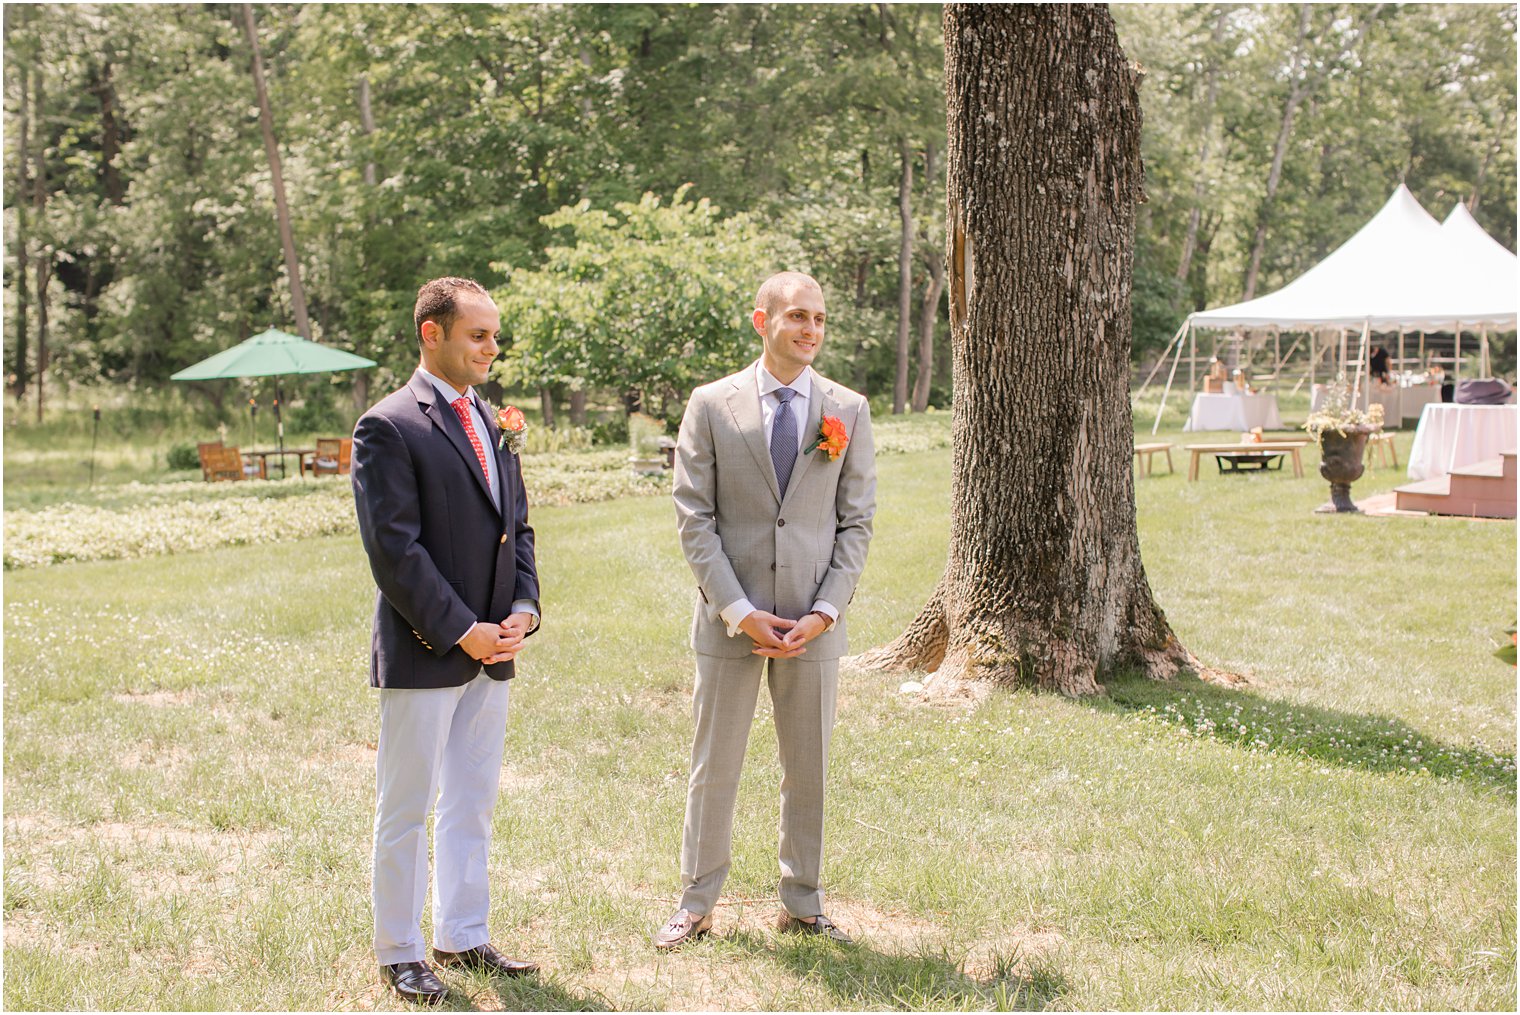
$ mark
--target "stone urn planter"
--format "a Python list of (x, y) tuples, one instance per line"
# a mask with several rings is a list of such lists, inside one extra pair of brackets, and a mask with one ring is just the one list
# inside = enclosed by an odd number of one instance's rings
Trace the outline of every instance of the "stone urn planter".
[(1327, 428), (1320, 436), (1322, 458), (1319, 468), (1320, 475), (1330, 483), (1330, 501), (1315, 510), (1320, 513), (1361, 513), (1350, 497), (1350, 485), (1363, 475), (1365, 450), (1370, 435), (1381, 428), (1377, 426), (1360, 424), (1345, 426), (1343, 432)]

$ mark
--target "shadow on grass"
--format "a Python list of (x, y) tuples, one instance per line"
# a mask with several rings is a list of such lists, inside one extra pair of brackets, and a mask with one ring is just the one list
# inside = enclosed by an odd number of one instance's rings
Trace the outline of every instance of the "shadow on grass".
[(1179, 727), (1193, 734), (1246, 748), (1383, 773), (1423, 773), (1496, 791), (1512, 800), (1516, 794), (1515, 753), (1494, 753), (1478, 747), (1458, 747), (1428, 737), (1399, 720), (1385, 716), (1362, 715), (1268, 699), (1247, 691), (1203, 682), (1192, 676), (1181, 676), (1172, 681), (1154, 681), (1133, 673), (1115, 676), (1105, 685), (1107, 693), (1087, 700), (1094, 709), (1115, 714), (1141, 715), (1149, 720)]
[[(488, 991), (495, 993), (499, 1003), (485, 1006), (498, 1011), (614, 1011), (609, 1000), (596, 991), (574, 992), (567, 990), (551, 977), (533, 976), (518, 978), (490, 977), (480, 974), (483, 981), (489, 980)], [(459, 990), (453, 989), (444, 1010), (469, 1011), (482, 1010), (477, 997), (475, 1004)], [(411, 1010), (423, 1011), (436, 1010), (422, 1006), (411, 1006)], [(457, 984), (450, 983), (450, 988), (457, 988)]]
[(993, 970), (987, 981), (971, 977), (945, 953), (885, 954), (860, 944), (843, 946), (813, 938), (789, 936), (779, 940), (751, 932), (738, 932), (724, 937), (724, 943), (748, 954), (770, 959), (801, 977), (821, 984), (842, 1004), (872, 1010), (974, 1010), (1019, 1011), (1042, 1010), (1056, 1003), (1066, 990), (1063, 979), (1040, 967), (1022, 973), (1015, 968), (1014, 956), (995, 957)]

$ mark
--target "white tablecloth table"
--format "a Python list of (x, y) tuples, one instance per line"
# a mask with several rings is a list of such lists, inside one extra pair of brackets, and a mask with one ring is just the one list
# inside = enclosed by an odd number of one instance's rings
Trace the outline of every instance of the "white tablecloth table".
[(1406, 420), (1418, 420), (1421, 416), (1425, 405), (1434, 403), (1439, 404), (1441, 400), (1441, 389), (1439, 385), (1427, 384), (1419, 384), (1400, 388), (1400, 399), (1401, 419)]
[(1282, 429), (1282, 425), (1275, 394), (1212, 394), (1200, 393), (1195, 396), (1187, 422), (1183, 428), (1185, 432), (1208, 431), (1228, 431), (1245, 432), (1259, 426), (1265, 429)]
[(1424, 480), (1446, 475), (1456, 468), (1499, 457), (1501, 452), (1515, 449), (1517, 445), (1517, 420), (1520, 407), (1512, 405), (1472, 405), (1432, 403), (1424, 407), (1409, 456), (1407, 475), (1414, 480)]

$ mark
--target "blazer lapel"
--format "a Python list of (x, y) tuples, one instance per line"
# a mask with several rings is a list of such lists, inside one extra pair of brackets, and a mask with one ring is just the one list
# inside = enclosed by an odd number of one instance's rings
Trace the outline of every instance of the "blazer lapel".
[(436, 387), (420, 374), (414, 374), (411, 386), (425, 415), (439, 428), (458, 452), (482, 493), (490, 500), (490, 491), (479, 461), (457, 414), (449, 403), (445, 402)]
[(759, 471), (764, 478), (773, 497), (780, 503), (781, 497), (773, 463), (766, 443), (762, 412), (759, 399), (758, 388), (753, 370), (748, 370), (741, 374), (727, 400), (736, 426), (754, 458)]
[[(826, 414), (834, 414), (836, 410), (819, 376), (814, 372), (812, 379), (812, 395), (808, 400), (808, 422), (804, 434), (802, 448), (805, 449), (814, 443), (820, 431), (822, 417)], [(801, 484), (813, 459), (824, 453), (815, 449), (811, 454), (800, 454), (788, 484), (787, 497), (782, 501), (789, 500)]]

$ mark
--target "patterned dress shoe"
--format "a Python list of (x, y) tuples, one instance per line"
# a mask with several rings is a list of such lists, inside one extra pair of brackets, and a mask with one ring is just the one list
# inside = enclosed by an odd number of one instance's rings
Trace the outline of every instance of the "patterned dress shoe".
[(461, 968), (508, 976), (519, 977), (536, 973), (539, 969), (538, 964), (530, 961), (512, 959), (503, 955), (488, 943), (478, 947), (456, 953), (444, 952), (434, 948), (432, 953), (435, 961), (441, 966)]
[(448, 990), (424, 960), (390, 965), (380, 965), (382, 979), (404, 1000), (415, 1004), (438, 1005), (447, 998)]
[(658, 950), (671, 950), (689, 941), (707, 935), (713, 924), (712, 914), (700, 917), (684, 909), (679, 909), (654, 936), (653, 943)]
[(852, 944), (853, 940), (827, 917), (820, 914), (811, 923), (782, 912), (777, 928), (783, 933), (790, 933), (820, 936), (840, 944)]

